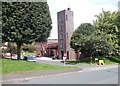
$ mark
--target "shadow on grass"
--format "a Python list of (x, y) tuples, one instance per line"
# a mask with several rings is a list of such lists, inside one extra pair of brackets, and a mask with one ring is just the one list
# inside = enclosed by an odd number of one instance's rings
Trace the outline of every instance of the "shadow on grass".
[[(64, 63), (73, 65), (80, 64), (91, 64), (92, 63), (93, 64), (97, 64), (95, 62), (95, 58), (97, 57), (93, 57), (91, 62), (91, 58), (89, 57), (87, 58), (83, 58), (78, 61), (67, 61)], [(105, 64), (111, 64), (120, 63), (120, 57), (118, 56), (104, 57), (106, 56), (100, 56), (96, 58), (100, 59), (98, 60), (104, 60)]]
[(108, 57), (109, 56), (105, 57), (107, 59), (113, 62), (120, 63), (120, 56), (110, 56)]
[[(90, 58), (83, 58), (85, 59), (81, 59), (77, 61), (67, 61), (64, 63), (73, 65), (80, 64), (91, 64), (91, 62)], [(94, 63), (93, 60), (92, 63)]]

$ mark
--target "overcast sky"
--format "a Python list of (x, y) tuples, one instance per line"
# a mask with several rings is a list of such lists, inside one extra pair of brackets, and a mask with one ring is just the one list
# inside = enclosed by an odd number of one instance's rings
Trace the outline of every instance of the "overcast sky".
[(50, 35), (49, 39), (57, 39), (58, 37), (57, 28), (58, 30), (57, 25), (57, 12), (61, 11), (62, 10), (69, 8), (67, 7), (71, 8), (71, 9), (74, 13), (74, 29), (75, 29), (82, 23), (92, 23), (93, 19), (94, 21), (95, 19), (94, 15), (97, 15), (102, 12), (102, 8), (106, 11), (117, 11), (118, 9), (118, 1), (120, 0), (47, 0), (49, 7), (51, 15), (52, 21), (52, 27), (53, 27), (51, 31), (51, 35)]

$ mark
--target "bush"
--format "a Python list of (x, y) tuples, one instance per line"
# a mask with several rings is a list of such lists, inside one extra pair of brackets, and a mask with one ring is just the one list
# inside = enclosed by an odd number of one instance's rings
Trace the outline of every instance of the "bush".
[(16, 52), (17, 54), (17, 47), (16, 46), (12, 46), (9, 48), (10, 47), (3, 49), (2, 48), (2, 53), (10, 53), (10, 52), (15, 54)]
[(22, 51), (23, 49), (26, 53), (26, 51), (30, 52), (34, 52), (36, 50), (35, 45), (25, 45), (23, 46), (22, 47)]
[(8, 53), (10, 51), (9, 48), (5, 48), (7, 49), (2, 49), (2, 53)]
[(17, 52), (17, 47), (16, 46), (12, 46), (11, 49), (11, 53), (12, 53), (16, 54)]
[(120, 63), (120, 57), (118, 56), (106, 56), (108, 57), (104, 57), (110, 60), (111, 61)]

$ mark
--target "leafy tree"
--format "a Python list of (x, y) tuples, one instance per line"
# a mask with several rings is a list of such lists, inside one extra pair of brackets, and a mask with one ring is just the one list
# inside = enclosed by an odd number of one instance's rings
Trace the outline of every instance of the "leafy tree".
[(52, 28), (51, 24), (52, 24), (51, 18), (48, 5), (47, 2), (14, 2), (10, 3), (6, 2), (3, 2), (2, 5), (2, 36), (3, 42), (15, 42), (17, 46), (17, 49), (18, 59), (20, 59), (21, 48), (22, 44), (27, 43), (25, 44), (31, 43), (35, 41), (37, 42), (46, 41), (50, 34), (50, 32)]
[(72, 48), (77, 52), (81, 52), (80, 51), (85, 54), (86, 50), (84, 53), (84, 47), (86, 44), (86, 43), (89, 39), (90, 35), (94, 34), (95, 30), (94, 26), (89, 23), (84, 23), (80, 25), (74, 32), (71, 38), (71, 43), (70, 43)]
[(84, 56), (85, 57), (93, 57), (93, 55), (97, 52), (102, 55), (107, 54), (113, 50), (113, 45), (107, 41), (107, 35), (101, 33), (100, 35), (96, 30), (94, 26), (89, 23), (84, 23), (82, 24), (76, 29), (71, 38), (71, 47), (77, 52), (81, 52)]
[(103, 9), (102, 13), (101, 13), (98, 15), (95, 16), (97, 17), (96, 21), (94, 21), (95, 28), (96, 28), (99, 34), (101, 34), (101, 33), (107, 36), (107, 41), (113, 45), (114, 45), (114, 51), (116, 52), (117, 50), (117, 53), (120, 48), (119, 44), (118, 46), (119, 42), (120, 38), (119, 40), (120, 35), (119, 37), (120, 31), (120, 21), (119, 23), (120, 20), (118, 19), (119, 15), (118, 17), (118, 12), (116, 12), (104, 11)]
[(79, 46), (84, 45), (84, 41), (85, 41), (88, 36), (89, 38), (89, 35), (93, 34), (95, 30), (94, 31), (94, 26), (93, 26), (89, 23), (84, 23), (80, 25), (74, 32), (71, 38), (71, 47), (75, 49), (75, 51), (78, 51), (79, 49), (78, 45)]

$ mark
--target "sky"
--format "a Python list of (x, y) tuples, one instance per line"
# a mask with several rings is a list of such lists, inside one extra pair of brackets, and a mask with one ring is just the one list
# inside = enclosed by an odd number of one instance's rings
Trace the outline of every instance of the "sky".
[(58, 30), (57, 25), (57, 12), (58, 12), (65, 9), (70, 8), (71, 8), (71, 9), (74, 13), (74, 30), (82, 23), (93, 23), (93, 20), (97, 19), (93, 16), (97, 15), (102, 12), (102, 8), (103, 9), (106, 11), (117, 11), (118, 9), (118, 3), (120, 0), (47, 0), (47, 4), (48, 3), (51, 16), (52, 22), (52, 28), (50, 36), (48, 39), (58, 39), (58, 34), (57, 30), (58, 32), (57, 28)]

